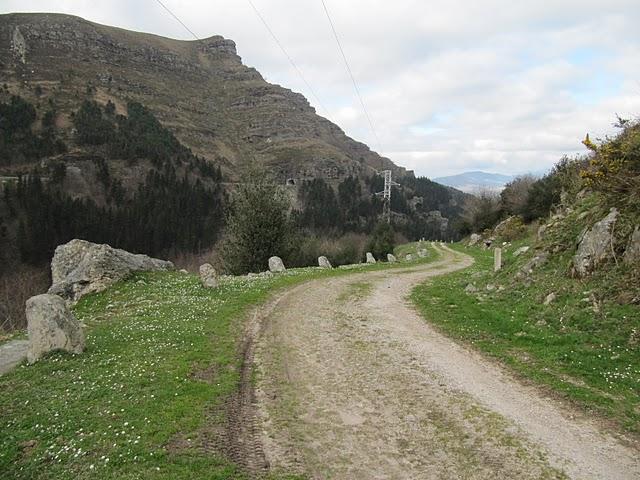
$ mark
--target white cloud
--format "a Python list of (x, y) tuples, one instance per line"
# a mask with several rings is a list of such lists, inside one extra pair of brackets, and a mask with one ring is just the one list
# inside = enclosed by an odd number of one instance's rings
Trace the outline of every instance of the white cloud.
[[(594, 138), (611, 133), (615, 115), (636, 116), (640, 111), (640, 11), (635, 0), (564, 0), (544, 2), (437, 0), (426, 2), (419, 0), (348, 0), (326, 0), (381, 141), (384, 154), (422, 175), (437, 176), (478, 168), (513, 174), (550, 167), (562, 154), (583, 151), (580, 141), (588, 130)], [(319, 0), (253, 0), (303, 72), (329, 112), (328, 116), (354, 138), (376, 146), (335, 44)], [(258, 69), (266, 79), (301, 92), (314, 104), (314, 99), (267, 33), (247, 2), (235, 0), (162, 0), (200, 37), (220, 34), (235, 40), (245, 63)], [(45, 1), (31, 0), (4, 0), (0, 11), (56, 11), (75, 14), (97, 22), (189, 40), (190, 35), (153, 0), (97, 2), (86, 0)]]

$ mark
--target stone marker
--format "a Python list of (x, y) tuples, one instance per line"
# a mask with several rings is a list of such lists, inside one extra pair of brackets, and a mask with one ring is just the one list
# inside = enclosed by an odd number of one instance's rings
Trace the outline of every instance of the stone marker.
[(412, 261), (413, 259), (413, 258), (412, 254), (406, 254), (405, 259), (407, 261)]
[(631, 237), (628, 245), (625, 251), (623, 258), (624, 263), (629, 265), (640, 264), (640, 226), (636, 226), (634, 231)]
[(199, 267), (199, 273), (201, 282), (204, 287), (209, 288), (214, 288), (218, 286), (219, 281), (217, 273), (213, 266), (208, 263), (205, 263)]
[(388, 255), (387, 253), (387, 262), (390, 263), (395, 263), (397, 260), (395, 256), (393, 254), (389, 253)]
[(29, 363), (33, 363), (50, 351), (63, 350), (73, 353), (81, 353), (85, 347), (85, 336), (79, 323), (62, 298), (56, 295), (42, 294), (29, 298), (26, 303), (26, 315), (28, 327), (29, 347), (27, 358)]
[(273, 256), (268, 259), (269, 270), (270, 272), (275, 273), (284, 272), (286, 269), (283, 262), (281, 258), (277, 256)]
[(366, 255), (366, 263), (371, 264), (375, 264), (376, 262), (376, 260), (372, 254), (373, 253), (367, 252)]
[(527, 252), (530, 248), (529, 246), (523, 246), (514, 251), (513, 253), (513, 257), (517, 257)]
[(497, 246), (494, 250), (494, 272), (498, 272), (502, 267), (502, 249), (498, 247)]
[(326, 256), (321, 256), (319, 257), (318, 258), (318, 265), (320, 266), (318, 267), (331, 269), (332, 267), (331, 263), (330, 262), (327, 258)]

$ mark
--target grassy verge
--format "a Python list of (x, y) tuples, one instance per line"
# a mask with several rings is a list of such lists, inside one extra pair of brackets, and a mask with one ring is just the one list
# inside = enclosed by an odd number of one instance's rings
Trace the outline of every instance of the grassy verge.
[[(381, 263), (344, 269), (295, 269), (273, 277), (227, 277), (219, 288), (211, 290), (201, 287), (197, 276), (173, 272), (142, 274), (100, 293), (83, 298), (74, 309), (77, 317), (87, 325), (88, 339), (86, 352), (78, 356), (56, 353), (32, 366), (23, 366), (0, 378), (0, 470), (2, 478), (23, 479), (173, 479), (184, 478), (219, 479), (242, 479), (244, 474), (225, 459), (200, 452), (189, 445), (206, 422), (224, 423), (224, 402), (237, 389), (239, 380), (239, 342), (247, 309), (266, 300), (273, 292), (311, 279), (412, 265), (420, 262), (390, 264)], [(170, 448), (177, 437), (181, 440), (181, 449)]]
[[(452, 247), (475, 257), (476, 263), (472, 268), (450, 275), (435, 278), (415, 289), (411, 297), (424, 316), (448, 335), (468, 343), (505, 364), (524, 377), (573, 402), (589, 413), (596, 413), (603, 418), (612, 421), (624, 430), (635, 435), (640, 434), (640, 351), (636, 344), (640, 327), (640, 311), (637, 306), (616, 304), (610, 301), (594, 301), (592, 294), (601, 278), (580, 281), (568, 278), (566, 273), (568, 258), (561, 256), (536, 271), (530, 282), (516, 280), (515, 273), (534, 253), (529, 253), (517, 258), (512, 256), (516, 248), (528, 242), (522, 241), (513, 245), (503, 254), (506, 266), (502, 272), (494, 275), (492, 252), (478, 248)], [(550, 292), (556, 293), (557, 299), (548, 305), (542, 304)], [(464, 289), (471, 283), (478, 288), (478, 292), (466, 293)]]

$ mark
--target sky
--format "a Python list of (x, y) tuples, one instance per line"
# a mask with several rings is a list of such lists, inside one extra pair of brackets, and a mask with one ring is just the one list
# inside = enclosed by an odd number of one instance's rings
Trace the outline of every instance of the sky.
[[(563, 156), (586, 152), (580, 142), (588, 131), (592, 140), (614, 134), (616, 117), (635, 118), (640, 114), (640, 5), (637, 0), (542, 0), (535, 2), (504, 0), (325, 0), (373, 126), (372, 132), (343, 61), (320, 0), (251, 0), (311, 86), (311, 92), (269, 34), (247, 0), (162, 0), (200, 39), (219, 34), (234, 40), (244, 64), (257, 68), (267, 80), (304, 94), (319, 113), (339, 125), (348, 135), (422, 176), (434, 177), (476, 170), (513, 174), (545, 171)], [(180, 39), (194, 38), (154, 0), (112, 0), (105, 2), (82, 0), (0, 0), (0, 12), (57, 12), (74, 14), (95, 22)]]

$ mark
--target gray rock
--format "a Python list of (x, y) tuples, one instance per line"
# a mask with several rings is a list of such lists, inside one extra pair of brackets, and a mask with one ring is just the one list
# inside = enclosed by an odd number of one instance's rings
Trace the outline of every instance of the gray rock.
[(519, 277), (528, 275), (532, 274), (534, 270), (545, 264), (547, 262), (549, 254), (546, 252), (542, 252), (537, 254), (522, 267), (518, 274)]
[(555, 292), (550, 292), (545, 298), (543, 302), (543, 305), (548, 305), (556, 300), (557, 296)]
[(493, 284), (487, 284), (486, 286), (486, 290), (488, 291), (492, 291), (496, 290), (497, 287)]
[(58, 295), (71, 303), (77, 302), (81, 297), (87, 294), (104, 290), (113, 284), (128, 277), (135, 272), (165, 270), (173, 269), (173, 263), (153, 258), (143, 255), (130, 253), (120, 249), (116, 249), (106, 244), (97, 244), (82, 240), (76, 239), (57, 247), (51, 264), (52, 284), (48, 293)]
[(179, 273), (185, 274), (188, 274), (189, 272), (185, 269), (181, 269), (180, 268)]
[(407, 261), (412, 261), (413, 259), (413, 258), (412, 254), (406, 254), (405, 259)]
[(387, 262), (390, 263), (395, 263), (397, 261), (396, 257), (392, 254), (388, 253), (390, 254), (387, 254)]
[(366, 263), (371, 264), (375, 264), (376, 262), (376, 260), (372, 254), (373, 253), (367, 252), (366, 255)]
[(629, 244), (626, 248), (623, 258), (624, 263), (629, 265), (640, 264), (640, 226), (636, 226), (634, 231), (630, 238)]
[(478, 234), (475, 233), (471, 234), (468, 244), (470, 246), (474, 246), (479, 243), (482, 237)]
[(318, 267), (331, 269), (332, 267), (331, 263), (330, 262), (327, 258), (326, 256), (320, 256), (318, 259), (318, 265), (320, 266)]
[(470, 283), (465, 287), (465, 292), (469, 294), (475, 293), (478, 292), (478, 289), (474, 284)]
[(29, 340), (29, 350), (27, 356), (29, 363), (33, 363), (47, 353), (56, 350), (63, 350), (73, 353), (81, 353), (85, 347), (85, 337), (81, 327), (73, 314), (69, 309), (64, 299), (56, 295), (42, 294), (30, 298), (26, 303), (26, 312)]
[(612, 256), (612, 229), (618, 215), (617, 209), (612, 208), (609, 214), (586, 231), (579, 237), (577, 251), (573, 259), (573, 268), (578, 277), (583, 277), (591, 273), (600, 265)]
[(281, 258), (277, 256), (273, 256), (268, 259), (269, 270), (270, 272), (275, 273), (284, 272), (286, 269), (283, 262)]
[(213, 266), (208, 263), (205, 263), (199, 267), (199, 273), (201, 282), (204, 287), (209, 288), (215, 288), (218, 286), (219, 282), (218, 274), (217, 273)]
[(548, 226), (544, 224), (539, 226), (537, 233), (537, 240), (540, 241), (544, 238)]
[(529, 251), (530, 247), (528, 246), (523, 246), (514, 251), (513, 256), (513, 257), (517, 257)]

